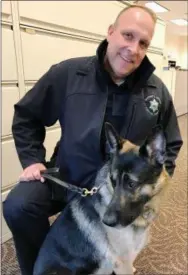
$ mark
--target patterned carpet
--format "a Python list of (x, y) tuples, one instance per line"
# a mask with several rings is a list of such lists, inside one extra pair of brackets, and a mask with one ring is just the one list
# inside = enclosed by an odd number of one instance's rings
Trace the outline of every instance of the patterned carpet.
[[(187, 275), (188, 273), (187, 240), (188, 242), (187, 233), (187, 114), (179, 118), (179, 122), (184, 143), (184, 144), (177, 161), (177, 168), (167, 195), (167, 200), (163, 203), (161, 212), (158, 218), (152, 226), (152, 235), (150, 243), (146, 249), (140, 254), (135, 263), (137, 271), (135, 275), (163, 275), (161, 274)], [(15, 254), (14, 246), (11, 239), (2, 245), (2, 275), (20, 275), (20, 273)]]

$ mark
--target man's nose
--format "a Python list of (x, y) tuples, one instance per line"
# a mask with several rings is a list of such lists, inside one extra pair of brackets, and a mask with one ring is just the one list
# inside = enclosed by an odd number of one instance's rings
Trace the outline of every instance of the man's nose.
[(139, 50), (139, 43), (136, 41), (132, 42), (131, 42), (128, 48), (129, 52), (133, 55), (134, 55), (138, 54)]

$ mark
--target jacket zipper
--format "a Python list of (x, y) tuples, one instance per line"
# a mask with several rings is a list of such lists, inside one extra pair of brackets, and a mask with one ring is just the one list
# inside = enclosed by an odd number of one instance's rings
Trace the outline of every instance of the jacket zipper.
[(128, 139), (129, 133), (134, 120), (136, 107), (136, 103), (134, 103), (132, 110), (130, 121), (129, 125), (128, 125), (125, 138)]
[(108, 85), (107, 87), (107, 95), (106, 100), (103, 111), (102, 117), (102, 121), (99, 133), (99, 148), (101, 152), (101, 137), (102, 129), (104, 122), (105, 115), (108, 99)]

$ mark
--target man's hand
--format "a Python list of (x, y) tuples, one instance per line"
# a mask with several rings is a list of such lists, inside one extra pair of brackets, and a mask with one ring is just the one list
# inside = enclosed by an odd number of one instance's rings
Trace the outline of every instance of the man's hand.
[(33, 164), (24, 169), (24, 170), (20, 176), (19, 179), (19, 181), (25, 181), (40, 180), (42, 182), (44, 182), (44, 178), (41, 175), (41, 171), (47, 170), (46, 169), (46, 167), (41, 163), (37, 163)]

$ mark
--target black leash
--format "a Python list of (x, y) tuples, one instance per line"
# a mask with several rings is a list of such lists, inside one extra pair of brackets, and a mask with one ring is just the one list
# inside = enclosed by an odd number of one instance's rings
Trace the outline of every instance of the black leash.
[(85, 196), (91, 195), (91, 196), (98, 192), (98, 191), (106, 182), (105, 180), (100, 186), (96, 187), (95, 186), (90, 190), (89, 190), (86, 188), (81, 188), (74, 185), (68, 183), (59, 179), (52, 175), (50, 174), (57, 174), (59, 172), (59, 168), (53, 167), (55, 168), (50, 168), (45, 170), (41, 172), (41, 176), (54, 182), (74, 192), (80, 193), (79, 194), (83, 197), (87, 197)]

